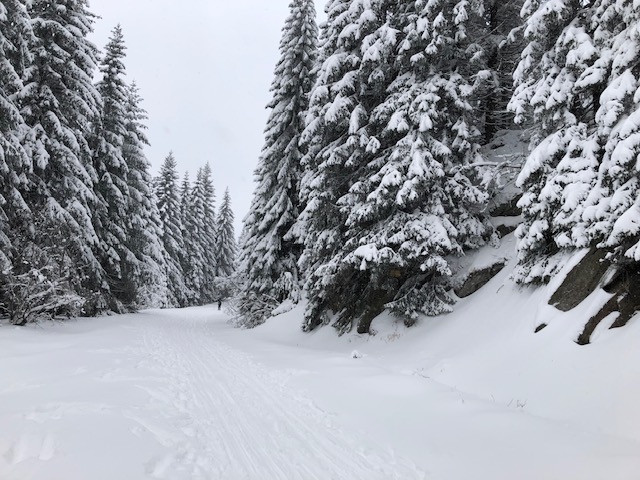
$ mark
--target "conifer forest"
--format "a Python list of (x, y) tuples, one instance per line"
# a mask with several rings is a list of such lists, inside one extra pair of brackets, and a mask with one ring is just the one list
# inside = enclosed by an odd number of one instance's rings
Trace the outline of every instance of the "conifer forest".
[(0, 0), (0, 480), (637, 480), (640, 473), (640, 0), (246, 0), (222, 1), (128, 0)]
[[(636, 278), (640, 256), (638, 161), (640, 151), (637, 116), (640, 97), (638, 81), (638, 6), (630, 1), (567, 2), (563, 1), (423, 0), (333, 0), (326, 4), (326, 20), (317, 32), (312, 1), (293, 1), (280, 46), (282, 57), (275, 70), (265, 146), (256, 173), (257, 185), (251, 210), (246, 218), (239, 263), (241, 324), (251, 326), (264, 322), (282, 303), (296, 304), (303, 295), (308, 299), (302, 328), (307, 331), (331, 323), (341, 334), (354, 328), (366, 334), (372, 320), (386, 309), (410, 325), (420, 316), (452, 312), (458, 259), (497, 242), (516, 225), (500, 225), (501, 215), (520, 216), (515, 230), (517, 262), (511, 279), (522, 286), (548, 284), (572, 255), (590, 248), (619, 278)], [(518, 135), (523, 146), (499, 157), (491, 152), (504, 144), (508, 132)], [(620, 298), (635, 296), (634, 286), (616, 287)]]
[(147, 307), (181, 307), (211, 303), (228, 294), (236, 250), (230, 195), (226, 193), (217, 209), (211, 167), (205, 163), (191, 181), (187, 173), (180, 179), (175, 158), (169, 153), (157, 178), (152, 178), (144, 149), (147, 142), (145, 131), (146, 112), (141, 106), (141, 94), (135, 84), (125, 81), (126, 44), (121, 28), (116, 26), (103, 52), (88, 40), (94, 18), (85, 0), (56, 2), (11, 0), (0, 3), (0, 60), (2, 64), (0, 163), (0, 312), (17, 325), (49, 318), (97, 315), (108, 312), (121, 313)]
[[(512, 279), (523, 286), (549, 283), (569, 253), (592, 247), (627, 276), (636, 275), (640, 244), (637, 172), (638, 136), (637, 6), (633, 2), (604, 0), (595, 2), (459, 0), (329, 0), (325, 20), (318, 28), (313, 0), (292, 0), (280, 43), (281, 57), (274, 71), (264, 147), (255, 170), (255, 189), (237, 246), (228, 190), (217, 208), (210, 164), (182, 177), (170, 152), (154, 179), (145, 152), (146, 115), (137, 86), (125, 80), (126, 43), (119, 25), (102, 51), (87, 39), (95, 19), (86, 1), (11, 0), (2, 2), (0, 13), (1, 108), (0, 263), (0, 308), (17, 325), (46, 318), (131, 311), (149, 307), (186, 307), (232, 298), (239, 325), (252, 327), (305, 299), (304, 331), (330, 323), (342, 334), (355, 326), (362, 334), (384, 309), (411, 324), (421, 315), (440, 315), (456, 308), (451, 293), (457, 258), (501, 239), (491, 213), (510, 202), (522, 219), (516, 230), (518, 260)], [(506, 132), (517, 133), (527, 149), (497, 159), (489, 150)]]

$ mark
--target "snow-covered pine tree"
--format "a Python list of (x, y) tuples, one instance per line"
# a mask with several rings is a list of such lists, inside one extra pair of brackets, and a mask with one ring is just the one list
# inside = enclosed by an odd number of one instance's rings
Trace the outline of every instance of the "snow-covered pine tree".
[(161, 239), (162, 228), (156, 199), (152, 186), (152, 179), (149, 171), (150, 165), (144, 153), (143, 147), (149, 143), (144, 132), (146, 128), (144, 121), (148, 118), (146, 111), (140, 106), (141, 100), (137, 87), (134, 83), (126, 88), (125, 112), (126, 116), (123, 150), (123, 158), (128, 168), (128, 179), (129, 201), (127, 207), (128, 229), (126, 233), (127, 248), (138, 258), (139, 269), (136, 304), (146, 307), (160, 307), (168, 305), (167, 267), (167, 254)]
[[(492, 232), (486, 214), (487, 195), (479, 188), (473, 164), (482, 161), (479, 152), (480, 135), (474, 93), (474, 78), (484, 65), (476, 61), (482, 49), (470, 35), (468, 29), (483, 22), (483, 11), (476, 2), (418, 0), (406, 4), (399, 14), (406, 23), (404, 36), (399, 49), (400, 72), (389, 90), (390, 96), (379, 110), (382, 116), (378, 121), (388, 121), (386, 129), (403, 136), (389, 151), (388, 161), (372, 179), (375, 187), (368, 195), (364, 210), (370, 205), (373, 210), (391, 212), (359, 243), (375, 246), (380, 258), (378, 267), (393, 269), (401, 284), (392, 302), (387, 305), (392, 312), (413, 320), (419, 314), (432, 315), (450, 311), (450, 300), (444, 290), (451, 272), (450, 257), (483, 245)], [(353, 215), (354, 221), (362, 223), (367, 218), (356, 210)], [(366, 264), (371, 263), (369, 259), (354, 252), (354, 256)]]
[(60, 3), (47, 0), (33, 0), (27, 3), (34, 36), (29, 48), (34, 58), (25, 72), (25, 87), (18, 98), (22, 115), (29, 128), (23, 137), (23, 145), (33, 163), (28, 202), (31, 209), (42, 213), (42, 230), (58, 232), (54, 237), (41, 236), (41, 248), (49, 250), (52, 254), (72, 260), (72, 280), (74, 287), (86, 298), (85, 313), (91, 314), (106, 307), (104, 296), (107, 286), (104, 272), (95, 254), (97, 250), (96, 234), (91, 221), (93, 208), (98, 204), (93, 188), (97, 178), (91, 162), (91, 153), (87, 139), (90, 127), (99, 115), (100, 96), (92, 81), (96, 66), (96, 47), (86, 38), (92, 29), (92, 15), (88, 10), (86, 0), (66, 0)]
[(22, 196), (29, 184), (28, 173), (31, 169), (30, 161), (21, 143), (21, 138), (27, 127), (17, 104), (17, 96), (22, 91), (25, 66), (30, 62), (28, 43), (31, 33), (31, 28), (24, 3), (19, 0), (9, 0), (0, 4), (0, 272), (6, 271), (11, 267), (12, 247), (11, 237), (17, 234), (16, 230), (25, 230), (31, 215), (30, 209)]
[(517, 231), (519, 265), (515, 279), (522, 283), (545, 282), (554, 274), (564, 251), (589, 246), (615, 250), (615, 258), (638, 262), (639, 221), (637, 155), (640, 150), (639, 130), (640, 118), (639, 70), (638, 66), (640, 37), (637, 31), (640, 15), (634, 2), (605, 0), (579, 3), (567, 3), (555, 0), (542, 3), (527, 1), (523, 9), (526, 23), (525, 39), (528, 43), (515, 75), (517, 88), (510, 105), (520, 121), (531, 115), (535, 128), (530, 154), (518, 181), (525, 191), (521, 201), (525, 222)]
[(489, 143), (498, 131), (513, 128), (513, 114), (507, 110), (507, 106), (513, 93), (513, 73), (519, 60), (523, 47), (521, 35), (514, 35), (522, 25), (520, 14), (524, 0), (482, 0), (480, 14), (475, 16), (476, 21), (470, 25), (468, 35), (476, 42), (474, 55), (476, 64), (480, 63), (482, 67), (476, 75), (476, 82), (474, 95), (479, 101), (476, 111), (476, 116), (481, 116), (483, 120), (480, 125), (483, 136), (483, 143)]
[(234, 227), (234, 214), (231, 207), (231, 200), (228, 188), (227, 188), (217, 215), (216, 224), (215, 252), (216, 264), (215, 275), (218, 277), (229, 277), (235, 272), (237, 250)]
[[(256, 187), (249, 213), (244, 220), (244, 239), (240, 261), (242, 274), (246, 282), (243, 288), (241, 305), (253, 305), (259, 296), (272, 309), (285, 299), (298, 300), (300, 286), (297, 264), (301, 249), (292, 238), (285, 237), (300, 213), (299, 185), (302, 174), (301, 157), (299, 142), (308, 105), (308, 94), (314, 82), (313, 68), (316, 57), (318, 31), (315, 19), (315, 9), (313, 0), (293, 0), (289, 5), (290, 13), (285, 23), (280, 44), (280, 59), (276, 66), (271, 89), (273, 97), (268, 106), (271, 110), (265, 131), (266, 139), (255, 175)], [(247, 318), (247, 323), (255, 324), (263, 321), (268, 312), (260, 312), (260, 318)], [(226, 265), (220, 267), (224, 272), (230, 266)]]
[(199, 234), (202, 229), (202, 220), (193, 209), (192, 198), (193, 197), (192, 186), (189, 177), (189, 173), (185, 172), (181, 185), (180, 194), (181, 199), (180, 208), (181, 219), (183, 227), (184, 249), (185, 253), (183, 257), (184, 262), (182, 266), (186, 286), (191, 295), (190, 302), (191, 305), (198, 305), (201, 301), (200, 297), (202, 276), (202, 266), (204, 263), (204, 253), (201, 248), (201, 244), (199, 240)]
[(128, 181), (129, 169), (124, 157), (124, 145), (127, 132), (127, 97), (125, 79), (125, 67), (123, 63), (126, 48), (121, 27), (116, 25), (105, 48), (105, 53), (100, 66), (102, 77), (97, 86), (102, 98), (100, 115), (93, 124), (93, 160), (98, 179), (96, 187), (99, 203), (94, 214), (94, 223), (100, 244), (99, 254), (102, 265), (106, 272), (111, 293), (115, 300), (110, 307), (117, 312), (134, 306), (140, 281), (140, 267), (138, 259), (128, 246), (127, 233), (131, 227), (128, 208), (130, 197)]
[[(602, 147), (598, 152), (602, 155), (595, 188), (589, 192), (582, 220), (586, 223), (586, 234), (592, 243), (600, 241), (599, 247), (614, 251), (614, 259), (621, 263), (632, 263), (636, 272), (640, 261), (640, 177), (638, 163), (640, 152), (640, 30), (640, 10), (638, 2), (603, 0), (597, 6), (592, 21), (596, 46), (604, 44), (592, 69), (581, 77), (581, 86), (597, 90), (603, 86), (596, 77), (606, 72), (606, 83), (598, 100), (595, 118)], [(582, 233), (574, 227), (574, 239)]]
[(215, 190), (212, 181), (212, 172), (209, 163), (206, 163), (204, 167), (199, 170), (192, 194), (192, 199), (194, 211), (202, 211), (202, 228), (199, 238), (200, 246), (203, 256), (201, 271), (202, 275), (201, 303), (211, 303), (215, 301), (217, 297), (216, 290), (214, 285), (216, 276), (217, 263), (216, 248), (216, 226), (217, 220), (215, 206)]
[(468, 29), (483, 22), (482, 9), (473, 2), (419, 0), (403, 5), (399, 14), (405, 35), (399, 45), (399, 74), (389, 89), (390, 96), (376, 112), (376, 122), (386, 123), (383, 136), (402, 135), (388, 153), (387, 162), (371, 180), (371, 190), (365, 190), (366, 199), (362, 206), (356, 205), (349, 221), (364, 227), (373, 220), (378, 222), (359, 241), (362, 251), (354, 250), (352, 261), (362, 262), (361, 269), (383, 269), (385, 276), (398, 278), (400, 286), (392, 302), (387, 305), (391, 312), (412, 320), (419, 314), (433, 315), (450, 311), (451, 300), (444, 291), (452, 271), (449, 257), (483, 245), (492, 232), (486, 215), (487, 194), (480, 189), (473, 164), (483, 162), (479, 152), (480, 132), (477, 126), (483, 121), (476, 116), (475, 77), (484, 64), (476, 62), (482, 49), (469, 34)]
[(375, 136), (380, 128), (370, 122), (371, 114), (384, 98), (386, 88), (394, 77), (392, 61), (397, 32), (391, 25), (395, 5), (385, 0), (334, 0), (325, 7), (328, 18), (321, 31), (320, 58), (317, 80), (311, 93), (307, 126), (301, 138), (302, 144), (306, 151), (302, 161), (305, 169), (300, 188), (305, 207), (293, 230), (304, 243), (305, 248), (300, 263), (308, 276), (306, 287), (309, 299), (304, 328), (309, 330), (329, 321), (331, 312), (339, 314), (335, 325), (342, 331), (350, 327), (352, 320), (361, 316), (368, 307), (368, 279), (344, 263), (346, 236), (346, 223), (349, 212), (347, 196), (355, 185), (364, 178), (381, 147), (380, 140)]
[[(553, 0), (546, 2), (526, 1), (522, 11), (525, 21), (525, 41), (527, 45), (514, 75), (516, 89), (509, 107), (516, 113), (516, 121), (523, 122), (530, 119), (534, 126), (531, 141), (531, 152), (518, 179), (524, 194), (519, 204), (523, 210), (524, 222), (517, 231), (519, 264), (514, 277), (520, 283), (547, 282), (559, 267), (563, 251), (577, 247), (584, 247), (608, 234), (605, 228), (596, 233), (600, 226), (588, 225), (596, 219), (587, 220), (585, 209), (588, 203), (597, 203), (606, 196), (600, 188), (595, 188), (605, 145), (615, 121), (624, 109), (623, 102), (616, 100), (613, 105), (603, 105), (601, 96), (606, 87), (625, 72), (611, 68), (618, 62), (610, 50), (616, 33), (624, 21), (611, 2), (605, 0), (580, 4)], [(626, 87), (631, 87), (627, 82), (614, 98), (631, 100), (633, 96)], [(617, 18), (612, 24), (611, 15)]]
[(184, 281), (190, 296), (187, 304), (192, 305), (197, 304), (197, 292), (199, 289), (194, 285), (192, 273), (197, 253), (191, 215), (189, 208), (191, 189), (191, 184), (188, 170), (185, 172), (181, 180), (179, 193), (180, 201), (180, 220), (182, 228), (184, 254), (182, 257), (182, 268)]
[(322, 48), (326, 59), (312, 96), (310, 121), (304, 137), (309, 146), (305, 183), (309, 188), (307, 208), (302, 216), (307, 232), (304, 259), (313, 269), (308, 285), (309, 303), (305, 326), (306, 330), (328, 321), (331, 311), (336, 314), (334, 326), (344, 333), (357, 319), (359, 332), (367, 332), (372, 319), (385, 308), (412, 321), (419, 313), (436, 314), (451, 310), (443, 285), (451, 272), (448, 257), (483, 244), (490, 231), (484, 212), (487, 197), (474, 183), (472, 164), (479, 159), (478, 133), (471, 96), (474, 82), (473, 52), (477, 49), (465, 31), (470, 21), (479, 22), (479, 12), (466, 2), (419, 1), (413, 2), (332, 2), (329, 12), (329, 29)]
[(185, 248), (180, 198), (178, 188), (178, 177), (176, 160), (171, 152), (165, 159), (161, 168), (160, 174), (155, 183), (155, 190), (161, 226), (161, 239), (167, 254), (166, 260), (167, 268), (168, 286), (170, 293), (170, 303), (183, 307), (188, 305), (191, 297), (185, 282), (185, 275), (182, 268), (186, 263), (186, 257), (188, 253)]
[(213, 281), (215, 274), (214, 241), (215, 237), (215, 212), (213, 204), (213, 190), (209, 179), (210, 171), (208, 167), (198, 169), (192, 188), (189, 183), (187, 174), (184, 179), (182, 190), (182, 207), (187, 257), (186, 282), (195, 294), (194, 302), (199, 305), (214, 302)]

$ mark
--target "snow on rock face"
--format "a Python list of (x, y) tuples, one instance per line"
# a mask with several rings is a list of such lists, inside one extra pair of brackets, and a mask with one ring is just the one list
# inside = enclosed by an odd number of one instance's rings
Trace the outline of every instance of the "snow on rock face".
[(503, 261), (481, 269), (471, 271), (462, 286), (455, 291), (456, 295), (461, 298), (467, 297), (475, 293), (483, 287), (505, 267), (505, 262)]
[(566, 278), (553, 294), (549, 303), (562, 311), (568, 311), (576, 307), (590, 295), (594, 292), (611, 263), (605, 259), (607, 252), (602, 250), (594, 249), (589, 250), (591, 251), (578, 253), (580, 260), (578, 264), (569, 272)]

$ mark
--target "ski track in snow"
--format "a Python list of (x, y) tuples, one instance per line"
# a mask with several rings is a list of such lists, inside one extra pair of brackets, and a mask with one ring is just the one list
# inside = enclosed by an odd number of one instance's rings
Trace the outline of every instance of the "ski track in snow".
[[(634, 366), (638, 329), (622, 343), (620, 356), (608, 345), (604, 351), (573, 350), (572, 343), (558, 351), (539, 351), (540, 337), (520, 339), (493, 358), (493, 344), (502, 349), (501, 336), (478, 353), (473, 351), (486, 337), (476, 339), (463, 310), (456, 326), (450, 318), (441, 326), (451, 328), (444, 337), (433, 330), (394, 346), (369, 338), (336, 339), (329, 330), (313, 339), (291, 331), (300, 312), (275, 320), (261, 332), (238, 332), (225, 325), (225, 315), (210, 307), (179, 310), (141, 312), (137, 314), (23, 328), (0, 327), (0, 429), (0, 480), (219, 480), (437, 480), (517, 480), (638, 479), (637, 401), (637, 372), (611, 383), (595, 366), (610, 375), (623, 361)], [(455, 345), (461, 354), (438, 350), (440, 345)], [(512, 368), (502, 360), (507, 353), (514, 362), (525, 362)], [(460, 348), (461, 332), (475, 338)], [(567, 415), (566, 406), (580, 409), (581, 416)], [(539, 370), (531, 368), (541, 357), (545, 362)], [(513, 352), (522, 347), (529, 349), (522, 357)], [(474, 384), (474, 371), (486, 376)], [(494, 335), (500, 330), (495, 326), (485, 335)], [(517, 330), (506, 330), (509, 341)], [(591, 398), (603, 389), (609, 394)], [(580, 421), (594, 415), (593, 422)], [(483, 362), (477, 370), (472, 362)], [(513, 328), (507, 319), (503, 327)]]
[[(159, 418), (157, 423), (132, 412), (126, 414), (139, 425), (138, 433), (145, 431), (150, 433), (172, 453), (148, 460), (145, 472), (154, 479), (252, 479), (293, 480), (366, 479), (370, 480), (421, 479), (427, 477), (414, 464), (399, 458), (390, 450), (383, 448), (369, 449), (334, 425), (328, 415), (284, 385), (286, 375), (268, 371), (243, 354), (214, 339), (210, 332), (205, 318), (176, 319), (160, 315), (156, 320), (145, 322), (137, 327), (142, 342), (136, 353), (165, 381), (144, 387), (152, 399), (148, 410)], [(167, 420), (175, 427), (171, 432), (166, 429)]]

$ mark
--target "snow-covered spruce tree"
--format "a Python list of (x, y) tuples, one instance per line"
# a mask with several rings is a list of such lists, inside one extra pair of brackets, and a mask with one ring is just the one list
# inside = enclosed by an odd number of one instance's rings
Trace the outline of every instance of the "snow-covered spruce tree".
[(170, 295), (170, 303), (183, 307), (188, 305), (191, 296), (185, 283), (185, 275), (183, 271), (183, 266), (186, 262), (186, 257), (189, 253), (185, 248), (180, 200), (178, 188), (178, 177), (176, 160), (171, 152), (165, 159), (161, 168), (160, 174), (155, 183), (155, 190), (161, 226), (161, 240), (167, 255), (166, 259), (168, 283)]
[(196, 275), (193, 271), (197, 264), (203, 258), (196, 241), (195, 230), (193, 223), (193, 216), (190, 210), (191, 184), (188, 170), (183, 176), (180, 186), (180, 210), (179, 210), (182, 229), (184, 254), (182, 257), (182, 268), (184, 281), (190, 295), (189, 301), (189, 305), (193, 305), (197, 303), (197, 293), (199, 290), (199, 285), (195, 285)]
[(94, 167), (98, 176), (96, 188), (99, 202), (93, 218), (100, 245), (99, 256), (107, 277), (110, 291), (114, 298), (109, 308), (116, 311), (134, 307), (140, 282), (140, 266), (138, 260), (127, 244), (127, 233), (131, 227), (128, 208), (130, 201), (128, 181), (129, 168), (124, 157), (124, 145), (127, 132), (127, 99), (126, 86), (124, 78), (125, 72), (123, 61), (126, 49), (121, 28), (116, 26), (105, 48), (105, 53), (100, 66), (102, 77), (97, 87), (102, 99), (100, 114), (94, 123), (92, 143)]
[(231, 206), (231, 199), (227, 187), (216, 220), (215, 254), (216, 260), (215, 282), (214, 285), (216, 299), (220, 301), (226, 299), (231, 298), (237, 295), (238, 285), (238, 280), (236, 274), (236, 267), (237, 247), (234, 228), (234, 216)]
[(85, 314), (91, 314), (106, 307), (105, 294), (108, 288), (103, 270), (95, 254), (97, 250), (96, 234), (91, 221), (92, 211), (98, 203), (92, 186), (98, 180), (91, 162), (91, 153), (87, 139), (90, 127), (99, 115), (100, 96), (92, 82), (96, 67), (96, 47), (86, 38), (92, 27), (92, 16), (85, 0), (67, 0), (56, 2), (45, 0), (32, 0), (27, 4), (34, 35), (30, 47), (34, 59), (26, 70), (24, 89), (18, 97), (22, 115), (29, 128), (23, 138), (23, 145), (33, 164), (28, 203), (32, 211), (43, 212), (42, 228), (57, 232), (53, 238), (41, 238), (48, 250), (71, 258), (73, 287), (86, 299)]
[(309, 330), (329, 321), (331, 312), (339, 314), (335, 324), (342, 332), (349, 328), (353, 320), (361, 316), (368, 308), (368, 301), (371, 293), (368, 274), (352, 268), (343, 261), (348, 252), (344, 247), (349, 238), (346, 234), (346, 223), (351, 207), (345, 203), (352, 188), (370, 171), (382, 146), (376, 135), (381, 127), (370, 123), (371, 114), (384, 99), (386, 89), (394, 76), (393, 57), (398, 31), (391, 26), (395, 5), (384, 0), (334, 0), (326, 6), (328, 18), (321, 31), (320, 62), (316, 83), (311, 93), (307, 125), (301, 139), (306, 152), (303, 158), (304, 171), (301, 192), (305, 207), (293, 230), (304, 243), (304, 251), (300, 263), (307, 276), (306, 287), (309, 299), (304, 328)]
[(216, 220), (215, 255), (216, 261), (215, 276), (229, 277), (235, 272), (237, 250), (234, 227), (234, 214), (231, 207), (231, 200), (228, 188), (227, 188), (224, 195)]
[(206, 163), (204, 167), (200, 170), (194, 186), (192, 200), (194, 209), (202, 212), (202, 230), (200, 236), (201, 249), (203, 253), (201, 303), (209, 303), (213, 302), (217, 299), (217, 295), (214, 284), (216, 277), (217, 262), (216, 249), (216, 229), (217, 219), (215, 207), (215, 190), (212, 181), (212, 172), (209, 163)]
[(48, 211), (39, 211), (31, 202), (39, 199), (30, 192), (33, 183), (31, 159), (21, 144), (29, 129), (19, 109), (24, 86), (23, 82), (33, 59), (29, 50), (35, 40), (24, 3), (17, 0), (8, 0), (0, 4), (0, 315), (6, 315), (12, 323), (19, 325), (56, 316), (77, 314), (83, 302), (81, 298), (73, 292), (71, 278), (77, 267), (65, 252), (71, 243), (70, 239), (60, 238), (58, 227), (47, 215)]
[[(318, 31), (315, 19), (316, 14), (313, 0), (294, 0), (289, 4), (290, 14), (286, 20), (280, 44), (280, 59), (276, 66), (271, 90), (274, 96), (268, 106), (271, 110), (265, 131), (266, 140), (255, 174), (256, 186), (249, 215), (244, 219), (244, 241), (242, 245), (240, 268), (245, 281), (240, 298), (241, 311), (248, 325), (262, 322), (278, 304), (287, 299), (297, 302), (300, 294), (300, 284), (297, 264), (302, 248), (286, 235), (300, 213), (299, 185), (302, 173), (299, 139), (304, 126), (304, 119), (308, 106), (308, 94), (314, 82), (313, 70), (316, 57)], [(257, 297), (261, 297), (268, 307), (266, 311), (254, 312), (261, 318), (255, 318), (249, 312), (256, 303)]]
[(198, 169), (195, 182), (190, 190), (187, 175), (183, 187), (183, 210), (185, 230), (185, 244), (188, 254), (188, 264), (187, 279), (188, 285), (195, 293), (195, 304), (203, 304), (215, 301), (214, 283), (215, 277), (215, 217), (214, 192), (210, 177), (211, 171), (207, 163), (205, 167)]
[[(600, 58), (593, 64), (593, 76), (606, 73), (606, 83), (599, 98), (595, 119), (600, 137), (605, 140), (599, 153), (602, 155), (596, 185), (587, 198), (583, 220), (586, 224), (586, 234), (592, 243), (600, 241), (599, 247), (613, 250), (616, 259), (622, 263), (631, 262), (636, 270), (640, 261), (640, 183), (638, 163), (640, 152), (640, 30), (640, 10), (637, 2), (627, 1), (602, 1), (598, 6), (592, 22), (596, 44), (603, 42), (605, 46), (600, 49)], [(591, 84), (597, 89), (602, 85), (592, 77)], [(581, 230), (574, 228), (574, 237), (579, 237)], [(610, 37), (605, 44), (602, 39)]]
[(146, 307), (161, 307), (168, 305), (167, 267), (167, 253), (161, 240), (162, 228), (157, 202), (152, 186), (152, 179), (149, 171), (150, 165), (144, 153), (143, 147), (149, 143), (144, 132), (146, 128), (144, 121), (148, 118), (146, 112), (140, 105), (141, 100), (137, 87), (134, 83), (126, 88), (125, 112), (126, 116), (123, 150), (123, 158), (128, 168), (128, 181), (129, 199), (127, 207), (128, 228), (126, 232), (126, 245), (138, 260), (139, 269), (136, 304)]
[[(311, 160), (307, 184), (311, 185), (308, 206), (303, 216), (309, 217), (305, 257), (315, 263), (308, 285), (310, 300), (304, 328), (310, 329), (329, 320), (329, 313), (337, 313), (334, 325), (341, 332), (348, 331), (357, 320), (359, 332), (367, 332), (372, 319), (386, 307), (411, 322), (419, 314), (436, 314), (450, 311), (450, 300), (443, 289), (451, 270), (448, 257), (483, 244), (490, 231), (484, 212), (488, 197), (474, 183), (472, 164), (479, 159), (478, 131), (471, 98), (476, 70), (472, 63), (474, 47), (466, 33), (466, 26), (481, 14), (466, 2), (420, 1), (403, 3), (367, 2), (370, 9), (356, 16), (355, 26), (348, 27), (356, 40), (361, 38), (364, 57), (356, 76), (340, 75), (322, 89), (323, 72), (312, 96), (311, 120), (306, 133), (320, 135), (320, 141), (311, 138), (309, 150), (315, 153), (318, 143), (324, 147)], [(330, 108), (315, 110), (315, 102), (339, 90), (334, 86), (353, 85), (352, 77), (361, 80), (351, 97), (337, 96), (325, 104)], [(336, 62), (346, 57), (339, 47), (325, 62), (328, 73), (337, 73)], [(377, 27), (366, 34), (356, 25), (363, 19), (378, 19)], [(359, 103), (350, 113), (347, 107), (354, 99)], [(333, 142), (325, 142), (338, 132), (342, 137)], [(338, 14), (337, 18), (344, 22), (348, 15)], [(326, 121), (333, 118), (342, 122), (337, 124)], [(338, 24), (337, 32), (343, 32), (344, 26)], [(339, 41), (350, 37), (338, 34)], [(354, 14), (353, 1), (348, 12)]]
[(531, 152), (518, 180), (525, 192), (520, 204), (525, 220), (517, 232), (519, 265), (514, 277), (521, 283), (547, 282), (557, 270), (564, 251), (594, 245), (604, 248), (619, 248), (619, 252), (637, 261), (635, 244), (638, 232), (636, 225), (638, 188), (635, 164), (640, 145), (638, 139), (638, 50), (628, 46), (638, 44), (637, 26), (639, 15), (632, 2), (603, 0), (594, 2), (568, 3), (554, 0), (545, 2), (526, 1), (523, 11), (526, 23), (525, 39), (528, 43), (515, 74), (516, 90), (510, 105), (519, 122), (531, 117), (535, 128), (531, 143)]
[(514, 128), (513, 114), (506, 108), (513, 94), (513, 73), (519, 60), (523, 47), (521, 35), (514, 35), (522, 25), (520, 14), (524, 0), (482, 0), (480, 14), (476, 15), (473, 22), (468, 29), (468, 34), (473, 41), (478, 42), (474, 47), (474, 63), (482, 65), (481, 69), (477, 72), (474, 96), (479, 101), (475, 115), (483, 117), (479, 127), (483, 134), (482, 143), (490, 143), (497, 131)]
[(23, 87), (24, 70), (30, 61), (28, 48), (31, 32), (31, 28), (24, 4), (18, 0), (9, 0), (0, 4), (0, 272), (8, 270), (11, 266), (12, 248), (11, 237), (17, 234), (17, 230), (22, 229), (30, 223), (31, 212), (23, 197), (29, 183), (28, 173), (31, 169), (30, 161), (21, 143), (21, 138), (27, 127), (17, 104), (17, 97)]
[[(397, 277), (400, 286), (391, 302), (386, 305), (391, 311), (412, 321), (420, 314), (433, 315), (451, 311), (451, 301), (444, 291), (451, 271), (450, 257), (483, 245), (492, 232), (486, 216), (487, 195), (478, 186), (474, 164), (483, 162), (479, 152), (480, 132), (477, 126), (483, 120), (476, 117), (475, 78), (484, 65), (476, 62), (481, 48), (467, 30), (483, 22), (482, 9), (473, 2), (418, 0), (404, 5), (399, 13), (405, 34), (399, 46), (399, 73), (389, 90), (390, 96), (376, 112), (376, 122), (386, 123), (383, 136), (399, 134), (403, 137), (389, 150), (386, 162), (370, 180), (370, 184), (362, 196), (362, 205), (355, 204), (348, 223), (369, 230), (359, 240), (361, 252), (353, 245), (352, 262), (361, 262), (360, 268), (380, 270), (388, 277)], [(373, 228), (367, 225), (376, 220)]]
[(351, 202), (353, 206), (347, 223), (352, 230), (360, 231), (351, 245), (353, 267), (371, 271), (385, 289), (395, 295), (388, 307), (395, 313), (412, 320), (419, 314), (436, 314), (450, 311), (450, 300), (444, 291), (443, 284), (451, 273), (448, 256), (479, 245), (487, 231), (482, 213), (485, 197), (471, 182), (464, 167), (477, 159), (477, 132), (472, 117), (473, 107), (469, 99), (472, 89), (471, 52), (479, 50), (469, 40), (466, 30), (474, 15), (470, 4), (450, 2), (418, 2), (407, 3), (398, 13), (405, 34), (400, 45), (398, 77), (389, 88), (390, 95), (375, 113), (375, 121), (386, 125), (381, 138), (397, 135), (401, 137), (384, 155), (384, 164), (372, 175), (360, 182)]
[(185, 254), (183, 257), (184, 262), (182, 266), (184, 275), (185, 283), (191, 295), (189, 303), (192, 305), (197, 305), (201, 304), (202, 278), (202, 269), (205, 262), (205, 254), (202, 249), (202, 244), (200, 240), (200, 233), (203, 227), (203, 223), (202, 210), (198, 214), (193, 208), (193, 192), (188, 172), (185, 172), (181, 185), (180, 195), (181, 199), (180, 208), (180, 212), (183, 228), (184, 248)]

